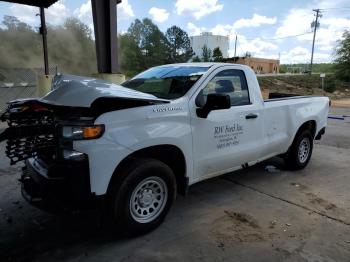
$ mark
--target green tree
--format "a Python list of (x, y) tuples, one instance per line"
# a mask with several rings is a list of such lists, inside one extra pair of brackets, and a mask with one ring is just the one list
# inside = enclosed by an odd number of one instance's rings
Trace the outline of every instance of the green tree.
[(27, 24), (23, 22), (22, 22), (15, 17), (13, 16), (9, 16), (5, 15), (2, 22), (5, 27), (10, 31), (22, 31), (26, 30), (28, 31), (32, 31), (32, 27)]
[(1, 41), (0, 48), (0, 66), (4, 68), (15, 67), (15, 68), (24, 67), (30, 67), (42, 65), (42, 60), (41, 58), (42, 54), (40, 36), (33, 28), (26, 24), (20, 21), (16, 17), (10, 16), (4, 16), (2, 23), (3, 27), (0, 27), (0, 37)]
[(119, 43), (119, 55), (121, 71), (129, 77), (131, 77), (144, 70), (144, 66), (142, 53), (136, 41), (133, 37), (133, 36), (127, 33), (125, 34), (121, 34), (118, 39)]
[[(48, 26), (48, 33), (47, 37), (48, 41), (49, 66), (58, 66), (60, 72), (67, 73), (88, 75), (96, 71), (96, 62), (95, 47), (90, 28), (76, 18), (68, 18), (62, 26)], [(0, 50), (0, 63), (1, 67), (14, 68), (43, 68), (43, 52), (41, 35), (32, 27), (20, 21), (15, 17), (5, 16), (2, 22), (3, 26), (0, 30), (0, 37), (1, 41)]]
[(335, 63), (335, 73), (337, 77), (341, 80), (348, 82), (350, 82), (350, 31), (345, 31), (343, 35), (343, 39), (339, 41), (335, 51), (336, 56)]
[(180, 62), (187, 62), (193, 55), (193, 51), (191, 47), (190, 40), (187, 33), (179, 27), (175, 26), (173, 26), (167, 30), (165, 35), (169, 44), (169, 62), (175, 63)]
[(195, 56), (192, 60), (192, 62), (201, 62), (201, 59), (197, 56)]
[(216, 47), (213, 51), (213, 60), (216, 62), (222, 62), (223, 60), (223, 55), (219, 47)]
[(128, 34), (134, 39), (141, 51), (143, 60), (142, 62), (144, 66), (143, 67), (144, 69), (158, 65), (164, 64), (168, 62), (169, 54), (169, 44), (165, 36), (155, 24), (149, 18), (145, 18), (141, 21), (137, 18), (131, 25), (128, 30)]
[(209, 62), (211, 61), (212, 53), (211, 49), (206, 46), (208, 45), (204, 45), (202, 48), (202, 61), (205, 62)]
[(57, 65), (60, 71), (69, 73), (89, 75), (97, 71), (96, 64), (97, 66), (94, 40), (92, 38), (92, 33), (89, 27), (76, 18), (69, 18), (60, 26), (48, 26), (48, 41), (49, 59), (50, 65)]

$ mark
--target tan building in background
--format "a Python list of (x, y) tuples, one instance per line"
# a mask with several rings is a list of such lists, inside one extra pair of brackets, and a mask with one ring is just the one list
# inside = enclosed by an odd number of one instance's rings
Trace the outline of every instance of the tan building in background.
[(233, 57), (235, 58), (230, 58), (226, 59), (226, 62), (239, 64), (246, 65), (250, 67), (258, 74), (275, 74), (279, 73), (279, 69), (280, 61), (275, 59), (270, 59), (251, 57)]

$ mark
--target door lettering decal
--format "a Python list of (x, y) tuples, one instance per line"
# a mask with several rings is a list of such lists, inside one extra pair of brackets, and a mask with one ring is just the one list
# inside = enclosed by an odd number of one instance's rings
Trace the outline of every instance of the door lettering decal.
[(234, 123), (234, 124), (222, 126), (218, 126), (214, 127), (214, 138), (216, 141), (216, 145), (217, 149), (222, 149), (233, 146), (239, 144), (239, 137), (244, 133), (243, 130), (243, 126), (240, 125), (236, 123)]

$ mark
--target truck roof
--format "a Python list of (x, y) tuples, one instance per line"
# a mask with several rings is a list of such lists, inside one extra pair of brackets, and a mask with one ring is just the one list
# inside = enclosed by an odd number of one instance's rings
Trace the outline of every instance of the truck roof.
[(160, 66), (155, 66), (158, 67), (175, 66), (184, 66), (191, 67), (189, 66), (204, 67), (211, 67), (215, 66), (216, 67), (226, 65), (233, 65), (239, 68), (243, 68), (242, 69), (247, 67), (246, 65), (236, 64), (229, 63), (213, 62), (191, 62), (187, 63), (178, 63), (162, 65)]

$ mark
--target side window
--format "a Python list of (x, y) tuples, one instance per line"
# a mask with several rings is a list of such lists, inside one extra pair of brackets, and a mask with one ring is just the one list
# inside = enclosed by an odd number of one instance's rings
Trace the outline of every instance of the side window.
[(225, 70), (217, 74), (207, 85), (200, 94), (202, 97), (202, 103), (205, 103), (207, 95), (215, 93), (225, 94), (230, 96), (231, 106), (247, 105), (250, 104), (249, 94), (248, 89), (247, 83), (244, 72), (240, 70), (231, 69)]

